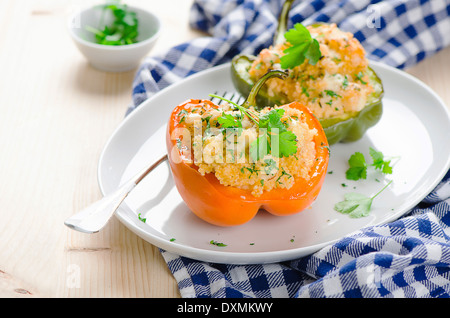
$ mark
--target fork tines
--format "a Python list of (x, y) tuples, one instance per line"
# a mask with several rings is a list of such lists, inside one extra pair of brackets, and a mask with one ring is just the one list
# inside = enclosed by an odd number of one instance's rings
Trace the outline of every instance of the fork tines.
[[(216, 95), (221, 96), (237, 104), (243, 103), (245, 99), (239, 94), (235, 92), (228, 92), (226, 91), (220, 94), (217, 91), (213, 94)], [(219, 105), (223, 103), (224, 101), (220, 99), (215, 97), (211, 97), (210, 100), (216, 104)]]

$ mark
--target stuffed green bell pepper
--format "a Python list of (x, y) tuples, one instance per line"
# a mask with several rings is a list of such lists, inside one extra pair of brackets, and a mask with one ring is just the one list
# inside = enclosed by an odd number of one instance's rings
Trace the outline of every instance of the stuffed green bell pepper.
[[(361, 138), (367, 130), (378, 122), (382, 114), (383, 85), (376, 73), (370, 68), (368, 60), (365, 56), (365, 51), (361, 44), (351, 33), (342, 31), (334, 24), (315, 24), (293, 31), (298, 33), (308, 31), (311, 39), (317, 41), (320, 52), (319, 58), (313, 64), (308, 58), (308, 54), (297, 66), (286, 69), (290, 73), (287, 79), (273, 78), (267, 81), (265, 85), (260, 91), (257, 98), (257, 104), (261, 107), (286, 104), (295, 101), (306, 105), (319, 120), (326, 134), (329, 144), (355, 141)], [(295, 45), (286, 40), (293, 37), (286, 37), (287, 14), (289, 10), (291, 1), (286, 1), (279, 19), (279, 26), (274, 38), (274, 44), (268, 48), (262, 50), (257, 56), (247, 55), (238, 55), (232, 61), (232, 79), (236, 90), (246, 97), (256, 81), (270, 70), (284, 69), (282, 61), (287, 49)]]

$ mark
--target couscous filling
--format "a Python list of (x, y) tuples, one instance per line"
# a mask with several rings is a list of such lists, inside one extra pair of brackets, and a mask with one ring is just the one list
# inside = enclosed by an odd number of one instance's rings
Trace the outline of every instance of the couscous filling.
[[(226, 103), (215, 109), (202, 105), (187, 104), (179, 114), (179, 121), (189, 130), (190, 138), (190, 143), (180, 141), (179, 147), (192, 154), (188, 159), (198, 168), (199, 173), (203, 175), (213, 173), (221, 184), (248, 190), (256, 197), (260, 196), (263, 192), (278, 188), (290, 189), (298, 178), (309, 179), (309, 174), (315, 163), (316, 155), (314, 137), (317, 133), (317, 129), (310, 129), (305, 120), (305, 116), (302, 111), (292, 108), (287, 105), (274, 108), (265, 108), (259, 112), (250, 107), (249, 112), (274, 123), (280, 130), (274, 129), (268, 132), (261, 128), (257, 121), (230, 104)], [(281, 139), (287, 139), (289, 136), (288, 144), (283, 144)], [(261, 147), (269, 147), (272, 151), (265, 149), (259, 153)], [(275, 131), (283, 131), (278, 138)], [(274, 150), (279, 148), (278, 153)], [(260, 156), (254, 155), (258, 152)]]

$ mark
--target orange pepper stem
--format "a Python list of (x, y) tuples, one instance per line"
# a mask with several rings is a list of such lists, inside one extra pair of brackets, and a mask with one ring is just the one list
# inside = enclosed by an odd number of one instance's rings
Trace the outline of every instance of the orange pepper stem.
[(252, 106), (256, 106), (256, 97), (259, 91), (263, 86), (267, 80), (273, 77), (277, 77), (283, 79), (285, 79), (288, 75), (287, 71), (279, 70), (271, 70), (262, 76), (255, 84), (250, 91), (246, 99), (243, 104), (239, 105), (234, 102), (223, 97), (218, 95), (213, 94), (209, 94), (210, 97), (214, 97), (225, 101), (233, 105), (237, 108), (243, 113), (244, 113), (253, 121), (258, 125), (259, 123), (259, 119), (258, 115), (247, 109)]

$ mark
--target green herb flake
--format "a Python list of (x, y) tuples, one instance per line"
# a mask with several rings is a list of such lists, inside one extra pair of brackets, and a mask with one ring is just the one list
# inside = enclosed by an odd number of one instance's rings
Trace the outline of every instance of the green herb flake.
[(361, 72), (359, 72), (359, 73), (355, 75), (356, 79), (360, 81), (363, 85), (365, 85), (368, 83), (362, 79), (364, 76), (365, 75)]
[(335, 92), (331, 90), (325, 90), (325, 93), (329, 96), (333, 98), (339, 98), (337, 97), (341, 98), (343, 96), (341, 96)]
[(220, 247), (226, 247), (227, 245), (223, 243), (215, 241), (216, 240), (212, 240), (211, 239), (210, 244), (213, 245)]
[(138, 213), (138, 219), (144, 223), (146, 223), (146, 218), (143, 218), (141, 217), (141, 213)]
[(348, 87), (348, 80), (347, 75), (346, 75), (343, 81), (342, 87), (344, 88), (344, 89)]

